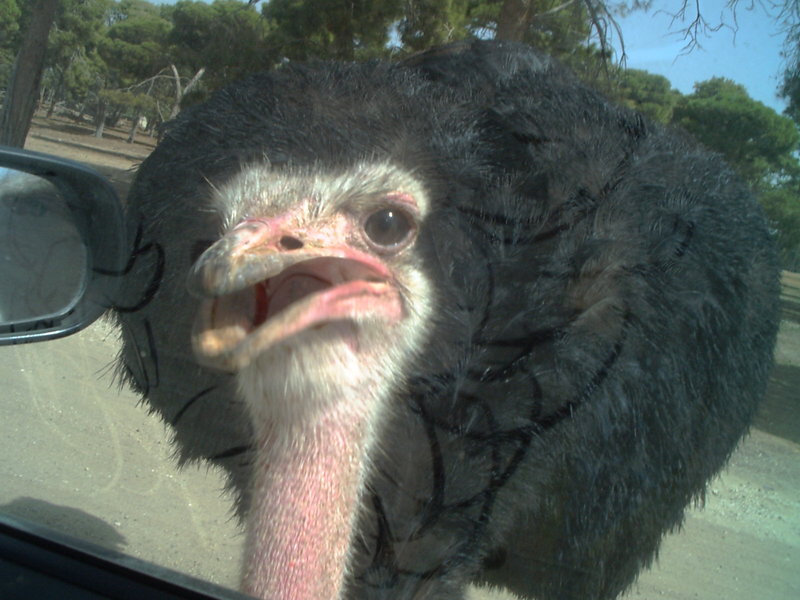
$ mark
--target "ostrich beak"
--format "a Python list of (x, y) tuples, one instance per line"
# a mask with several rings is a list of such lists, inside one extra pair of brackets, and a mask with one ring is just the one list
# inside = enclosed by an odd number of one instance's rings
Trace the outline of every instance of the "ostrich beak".
[(376, 319), (388, 323), (400, 322), (404, 313), (400, 292), (388, 267), (378, 258), (338, 240), (329, 240), (302, 232), (289, 236), (282, 231), (276, 231), (267, 220), (246, 220), (205, 251), (191, 269), (187, 283), (190, 293), (203, 299), (192, 335), (195, 356), (201, 364), (226, 371), (237, 371), (248, 365), (261, 353), (301, 332), (333, 322), (350, 320), (355, 323)]

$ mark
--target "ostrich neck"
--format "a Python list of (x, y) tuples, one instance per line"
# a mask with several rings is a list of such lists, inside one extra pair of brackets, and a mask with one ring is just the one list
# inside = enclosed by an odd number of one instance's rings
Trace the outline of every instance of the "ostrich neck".
[(354, 398), (331, 404), (312, 419), (286, 424), (281, 432), (275, 427), (259, 434), (258, 461), (249, 520), (247, 550), (243, 580), (243, 591), (261, 598), (273, 600), (334, 600), (340, 598), (349, 555), (351, 536), (364, 476), (371, 426), (367, 415), (341, 410), (354, 405)]

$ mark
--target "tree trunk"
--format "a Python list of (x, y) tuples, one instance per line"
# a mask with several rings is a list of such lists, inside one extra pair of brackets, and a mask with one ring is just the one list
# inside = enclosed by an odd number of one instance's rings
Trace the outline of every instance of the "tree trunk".
[(199, 82), (205, 71), (205, 67), (200, 68), (188, 83), (185, 88), (181, 88), (181, 83), (180, 76), (174, 64), (170, 64), (175, 83), (175, 99), (168, 120), (174, 119), (180, 111), (180, 103), (184, 96)]
[(64, 94), (65, 81), (66, 69), (61, 69), (59, 74), (57, 83), (53, 87), (53, 93), (51, 94), (50, 105), (48, 109), (46, 117), (51, 118), (54, 112), (58, 100), (62, 98)]
[[(133, 119), (133, 123), (127, 142), (132, 144), (135, 140), (135, 135), (140, 122), (143, 110), (141, 108), (137, 108)], [(155, 78), (152, 78), (146, 94), (148, 98), (151, 96), (155, 81)], [(146, 134), (151, 121), (146, 119), (147, 124), (143, 129), (143, 133)]]
[(134, 143), (136, 133), (138, 128), (141, 115), (141, 109), (137, 109), (134, 115), (132, 120), (133, 122), (126, 142), (130, 144)]
[(121, 118), (123, 110), (119, 105), (114, 105), (110, 115), (106, 114), (106, 124), (111, 128), (118, 127), (120, 118)]
[(75, 119), (77, 123), (83, 123), (84, 117), (86, 110), (86, 108), (87, 102), (85, 98), (84, 100), (80, 105), (77, 117)]
[(54, 113), (55, 108), (58, 96), (58, 94), (54, 92), (51, 96), (49, 106), (46, 114), (46, 118), (51, 118)]
[(31, 0), (31, 21), (15, 61), (6, 96), (6, 100), (0, 118), (0, 144), (23, 148), (34, 112), (42, 75), (48, 35), (60, 0)]
[(523, 41), (526, 32), (532, 21), (534, 12), (533, 9), (534, 0), (505, 0), (502, 5), (497, 24), (495, 39), (507, 41)]
[(95, 116), (95, 128), (94, 137), (98, 138), (102, 138), (105, 124), (106, 117), (107, 103), (103, 100), (99, 100), (97, 112)]

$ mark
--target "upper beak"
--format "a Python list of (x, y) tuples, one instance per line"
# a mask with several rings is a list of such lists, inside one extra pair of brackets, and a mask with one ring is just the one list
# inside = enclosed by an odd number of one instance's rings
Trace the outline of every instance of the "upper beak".
[(314, 247), (306, 242), (298, 242), (298, 249), (286, 249), (267, 222), (253, 220), (244, 222), (215, 243), (203, 253), (190, 270), (187, 281), (188, 290), (194, 296), (200, 298), (213, 298), (239, 291), (278, 274), (290, 266), (303, 261), (322, 256), (341, 256), (335, 249)]
[(269, 221), (250, 220), (242, 223), (206, 250), (190, 270), (187, 283), (190, 293), (203, 299), (193, 330), (192, 341), (196, 357), (201, 364), (230, 371), (241, 369), (267, 348), (315, 325), (343, 319), (379, 318), (386, 322), (397, 322), (403, 315), (402, 302), (392, 274), (380, 260), (341, 242), (313, 240), (313, 233), (307, 237), (281, 235)]

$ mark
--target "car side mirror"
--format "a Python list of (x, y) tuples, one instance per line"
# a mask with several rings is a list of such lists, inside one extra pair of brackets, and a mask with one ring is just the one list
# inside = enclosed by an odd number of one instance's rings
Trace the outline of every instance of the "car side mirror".
[(69, 335), (89, 325), (114, 303), (126, 261), (127, 243), (122, 206), (110, 183), (99, 173), (76, 162), (49, 155), (0, 146), (0, 345), (37, 341)]

